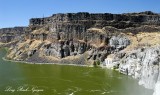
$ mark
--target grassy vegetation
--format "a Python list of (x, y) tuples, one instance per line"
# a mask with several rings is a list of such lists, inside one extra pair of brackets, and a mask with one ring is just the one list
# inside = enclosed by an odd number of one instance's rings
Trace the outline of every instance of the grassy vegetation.
[(127, 51), (130, 51), (136, 48), (144, 46), (154, 46), (158, 44), (160, 45), (160, 32), (149, 32), (151, 33), (147, 32), (139, 32), (139, 33), (133, 36), (134, 35), (130, 34), (127, 35), (130, 40), (131, 40), (131, 44), (126, 48), (123, 50)]

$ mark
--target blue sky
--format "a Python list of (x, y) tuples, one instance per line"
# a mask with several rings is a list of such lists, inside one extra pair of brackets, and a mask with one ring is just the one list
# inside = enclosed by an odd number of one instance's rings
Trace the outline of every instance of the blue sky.
[(136, 12), (146, 11), (150, 10), (151, 11), (160, 13), (160, 0), (0, 0), (0, 28), (7, 27), (22, 26), (26, 26), (29, 24), (29, 20), (30, 18), (41, 17), (46, 16), (50, 16), (53, 14), (58, 13), (77, 12), (81, 12), (100, 13), (117, 13)]

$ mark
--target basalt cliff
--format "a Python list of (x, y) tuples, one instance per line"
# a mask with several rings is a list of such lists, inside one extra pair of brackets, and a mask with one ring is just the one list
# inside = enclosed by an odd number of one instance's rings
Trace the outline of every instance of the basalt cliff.
[(130, 75), (139, 80), (139, 84), (144, 85), (146, 88), (155, 89), (154, 95), (160, 95), (158, 89), (160, 89), (160, 14), (157, 14), (150, 11), (145, 11), (147, 12), (133, 13), (116, 14), (104, 13), (89, 13), (85, 12), (73, 13), (59, 14), (55, 14), (49, 17), (39, 18), (34, 18), (30, 19), (30, 23), (28, 27), (20, 27), (0, 29), (0, 46), (9, 46), (9, 51), (6, 57), (7, 58), (12, 60), (29, 62), (36, 63), (55, 63), (70, 64), (85, 65), (87, 64), (100, 65), (104, 67), (113, 68), (125, 74)]

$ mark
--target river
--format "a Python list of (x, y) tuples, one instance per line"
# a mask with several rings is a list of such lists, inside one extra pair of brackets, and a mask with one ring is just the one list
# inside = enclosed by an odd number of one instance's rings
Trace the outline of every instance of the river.
[(119, 73), (115, 71), (101, 68), (86, 67), (78, 66), (57, 65), (49, 64), (30, 64), (11, 62), (2, 60), (2, 57), (4, 57), (6, 53), (6, 50), (2, 49), (0, 51), (0, 95), (152, 95), (153, 91), (151, 90), (146, 89), (142, 86), (138, 86), (138, 81), (128, 76)]

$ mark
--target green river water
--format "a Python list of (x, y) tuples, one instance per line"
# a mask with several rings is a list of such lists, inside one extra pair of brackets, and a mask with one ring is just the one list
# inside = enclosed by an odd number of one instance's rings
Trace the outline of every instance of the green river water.
[(3, 49), (1, 49), (0, 52), (0, 95), (152, 95), (153, 91), (151, 90), (146, 89), (142, 86), (138, 86), (138, 81), (128, 76), (124, 75), (121, 74), (115, 71), (109, 70), (105, 68), (95, 68), (91, 67), (73, 66), (59, 65), (45, 64), (41, 65), (39, 64), (30, 64), (11, 62), (2, 60), (2, 56), (3, 58), (7, 52)]

